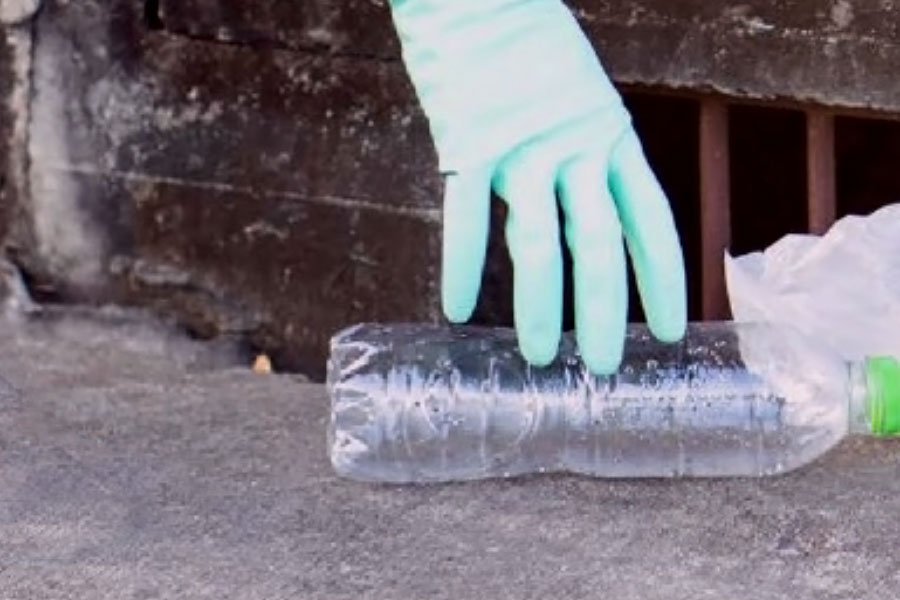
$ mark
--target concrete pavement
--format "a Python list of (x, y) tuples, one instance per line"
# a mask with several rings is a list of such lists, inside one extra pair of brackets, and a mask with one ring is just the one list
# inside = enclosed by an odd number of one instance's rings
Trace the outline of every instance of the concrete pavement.
[(897, 553), (900, 506), (900, 442), (852, 440), (809, 469), (783, 478), (753, 481), (612, 482), (562, 476), (429, 487), (383, 487), (346, 482), (333, 476), (325, 452), (326, 397), (323, 388), (291, 375), (255, 375), (240, 352), (226, 346), (208, 347), (121, 312), (52, 315), (30, 324), (3, 325), (0, 334), (0, 438), (0, 597), (31, 600), (56, 598), (441, 599), (613, 598), (617, 600), (882, 599), (900, 595), (900, 560)]

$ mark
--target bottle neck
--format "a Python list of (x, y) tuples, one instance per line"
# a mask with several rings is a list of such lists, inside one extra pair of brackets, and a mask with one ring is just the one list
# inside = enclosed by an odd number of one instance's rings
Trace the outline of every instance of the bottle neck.
[(872, 423), (870, 411), (870, 399), (868, 389), (866, 365), (864, 361), (851, 363), (848, 365), (849, 373), (849, 409), (848, 413), (849, 425), (849, 433), (856, 435), (872, 435)]

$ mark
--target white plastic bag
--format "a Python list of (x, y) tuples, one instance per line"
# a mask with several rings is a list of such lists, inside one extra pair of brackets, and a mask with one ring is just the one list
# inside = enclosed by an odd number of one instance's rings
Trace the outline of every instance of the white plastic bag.
[(725, 267), (728, 292), (735, 321), (764, 321), (793, 327), (845, 359), (852, 361), (875, 355), (900, 356), (900, 203), (882, 209), (866, 217), (849, 216), (837, 222), (825, 236), (789, 235), (766, 250), (735, 258), (726, 255)]

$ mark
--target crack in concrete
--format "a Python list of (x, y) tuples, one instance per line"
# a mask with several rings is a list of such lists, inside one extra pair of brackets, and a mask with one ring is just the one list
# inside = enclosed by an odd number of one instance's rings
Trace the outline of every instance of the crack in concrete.
[(242, 39), (231, 38), (227, 29), (220, 30), (218, 34), (197, 32), (167, 24), (161, 14), (159, 0), (144, 0), (144, 22), (149, 29), (197, 42), (263, 50), (271, 50), (301, 55), (310, 55), (327, 58), (355, 60), (400, 66), (402, 62), (400, 56), (386, 56), (374, 53), (354, 52), (343, 50), (336, 50), (327, 45), (321, 44), (288, 43), (260, 33), (244, 31)]
[(364, 61), (392, 65), (401, 65), (401, 59), (397, 57), (391, 57), (370, 53), (339, 51), (333, 50), (326, 46), (311, 44), (288, 44), (273, 38), (263, 36), (253, 39), (236, 39), (195, 32), (174, 27), (164, 26), (163, 31), (175, 37), (181, 37), (192, 41), (213, 44), (217, 44), (262, 50), (271, 50), (306, 56), (312, 56), (325, 58)]
[(341, 207), (353, 210), (364, 210), (417, 219), (427, 222), (439, 223), (441, 219), (441, 212), (439, 208), (428, 208), (406, 205), (388, 206), (380, 203), (353, 198), (330, 195), (312, 195), (284, 190), (262, 189), (220, 182), (150, 174), (141, 172), (112, 169), (105, 169), (83, 164), (55, 164), (46, 166), (51, 169), (66, 173), (103, 177), (134, 182), (195, 188), (224, 193), (230, 193), (269, 198), (297, 200), (306, 203)]

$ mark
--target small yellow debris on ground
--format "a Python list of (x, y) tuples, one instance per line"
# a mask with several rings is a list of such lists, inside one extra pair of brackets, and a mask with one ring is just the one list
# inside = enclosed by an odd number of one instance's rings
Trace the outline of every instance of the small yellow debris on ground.
[(252, 367), (254, 372), (260, 374), (267, 374), (272, 373), (272, 364), (270, 358), (265, 354), (258, 354), (254, 362)]

